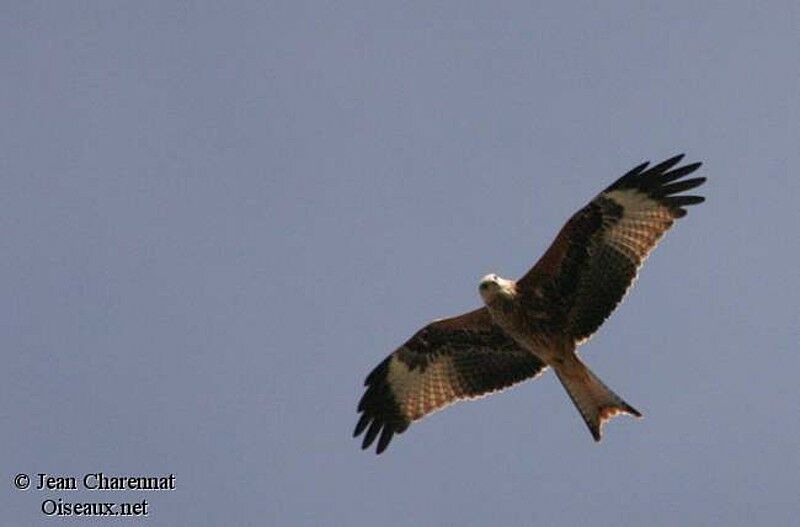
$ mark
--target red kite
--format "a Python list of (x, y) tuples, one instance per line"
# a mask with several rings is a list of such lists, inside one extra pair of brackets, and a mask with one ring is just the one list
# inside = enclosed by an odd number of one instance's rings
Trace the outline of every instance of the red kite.
[(705, 201), (702, 196), (679, 194), (702, 185), (704, 177), (681, 179), (699, 169), (701, 162), (675, 168), (684, 156), (678, 155), (648, 169), (649, 162), (637, 166), (613, 183), (569, 219), (542, 258), (518, 282), (489, 274), (480, 281), (479, 292), (486, 306), (452, 318), (435, 321), (424, 327), (377, 366), (365, 379), (366, 390), (357, 408), (361, 414), (353, 436), (366, 432), (362, 445), (365, 450), (378, 438), (376, 452), (383, 453), (394, 435), (404, 432), (412, 422), (459, 400), (479, 398), (538, 375), (551, 366), (586, 423), (594, 439), (599, 442), (604, 421), (621, 413), (642, 417), (640, 413), (607, 387), (577, 356), (576, 347), (588, 341), (617, 306), (636, 279), (639, 267), (676, 219), (686, 215), (685, 207)]

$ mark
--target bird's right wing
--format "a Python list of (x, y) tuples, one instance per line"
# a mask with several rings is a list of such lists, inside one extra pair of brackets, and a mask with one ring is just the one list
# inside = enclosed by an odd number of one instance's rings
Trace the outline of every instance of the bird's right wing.
[(457, 401), (481, 397), (535, 376), (546, 366), (533, 355), (520, 347), (493, 323), (486, 307), (459, 316), (434, 322), (423, 328), (377, 366), (365, 380), (366, 390), (357, 408), (362, 415), (355, 428), (354, 437), (366, 432), (362, 445), (365, 450), (380, 436), (376, 449), (379, 454), (387, 447), (393, 435), (401, 433), (414, 421)]
[(613, 311), (635, 280), (640, 266), (677, 219), (686, 215), (685, 207), (704, 202), (704, 197), (682, 194), (705, 183), (704, 177), (683, 179), (700, 167), (700, 162), (677, 167), (684, 155), (678, 155), (649, 168), (647, 163), (637, 166), (604, 190), (569, 220), (545, 254), (527, 274), (517, 282), (522, 294), (545, 296), (553, 305), (560, 305), (566, 316), (565, 329), (579, 344), (589, 338)]

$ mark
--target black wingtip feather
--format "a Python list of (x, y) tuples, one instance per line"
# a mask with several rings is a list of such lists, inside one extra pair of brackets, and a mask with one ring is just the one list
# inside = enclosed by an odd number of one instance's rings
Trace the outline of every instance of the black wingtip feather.
[(364, 386), (368, 386), (377, 383), (379, 379), (385, 377), (387, 372), (391, 356), (389, 356), (376, 366), (366, 377), (364, 382)]
[(394, 434), (393, 429), (388, 422), (384, 427), (379, 439), (376, 450), (376, 454), (381, 454), (386, 449), (392, 438)]
[(701, 185), (706, 181), (705, 176), (683, 180), (660, 187), (656, 193), (660, 196), (667, 196), (693, 189)]
[(378, 420), (374, 420), (367, 431), (362, 443), (362, 449), (368, 449), (374, 441), (381, 429), (383, 425)]
[(667, 197), (662, 200), (671, 206), (678, 207), (688, 206), (697, 204), (701, 203), (705, 201), (705, 197), (701, 196), (685, 195), (680, 196), (675, 196)]
[(362, 433), (371, 420), (369, 414), (362, 414), (355, 428), (353, 433), (353, 437), (357, 437)]
[(702, 166), (702, 162), (695, 162), (681, 167), (673, 168), (684, 159), (685, 154), (679, 154), (657, 164), (646, 170), (642, 170), (647, 164), (639, 165), (621, 177), (607, 188), (605, 192), (630, 189), (645, 193), (652, 198), (656, 199), (671, 209), (676, 219), (685, 216), (686, 211), (683, 207), (701, 203), (705, 199), (699, 196), (680, 196), (675, 194), (699, 187), (706, 181), (706, 177), (700, 177), (682, 180), (682, 178), (694, 172)]
[(389, 367), (392, 355), (383, 361), (367, 376), (366, 383), (367, 389), (358, 403), (357, 410), (361, 414), (353, 432), (353, 438), (365, 433), (361, 447), (365, 449), (369, 448), (379, 436), (376, 452), (380, 454), (385, 451), (394, 435), (401, 433), (408, 427), (409, 421), (401, 412), (387, 379)]
[(644, 171), (649, 165), (651, 161), (646, 161), (636, 166), (623, 176), (624, 177), (637, 175)]
[(653, 174), (660, 174), (665, 172), (682, 161), (686, 154), (682, 153), (665, 160), (649, 169), (646, 173)]
[(650, 162), (646, 161), (630, 170), (620, 178), (615, 184), (616, 185), (624, 186), (634, 179), (647, 168)]
[(702, 166), (702, 162), (695, 162), (664, 173), (659, 178), (659, 182), (663, 185), (674, 181), (694, 172)]

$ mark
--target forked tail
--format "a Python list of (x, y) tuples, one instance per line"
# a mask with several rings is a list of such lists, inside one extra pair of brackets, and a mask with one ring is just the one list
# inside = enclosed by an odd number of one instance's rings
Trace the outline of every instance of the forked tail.
[(606, 420), (624, 412), (640, 418), (642, 414), (628, 404), (603, 383), (577, 356), (573, 355), (570, 359), (554, 368), (558, 377), (582, 416), (595, 440), (600, 442), (601, 436), (601, 427)]

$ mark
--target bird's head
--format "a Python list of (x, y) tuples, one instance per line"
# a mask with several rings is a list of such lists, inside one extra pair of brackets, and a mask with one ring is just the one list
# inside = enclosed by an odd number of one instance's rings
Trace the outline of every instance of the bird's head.
[(511, 280), (504, 279), (493, 273), (485, 276), (481, 279), (479, 286), (479, 292), (485, 303), (489, 303), (498, 298), (510, 298), (515, 293), (515, 283)]

